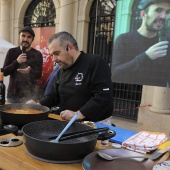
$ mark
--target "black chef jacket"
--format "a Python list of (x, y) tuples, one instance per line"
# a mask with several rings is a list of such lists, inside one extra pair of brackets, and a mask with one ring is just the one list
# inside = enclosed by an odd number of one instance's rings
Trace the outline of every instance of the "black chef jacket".
[(86, 120), (99, 121), (104, 119), (112, 115), (113, 107), (113, 96), (110, 69), (106, 63), (101, 57), (87, 54), (82, 52), (76, 61), (70, 68), (66, 69), (60, 69), (57, 75), (51, 91), (45, 96), (40, 100), (40, 104), (44, 105), (48, 107), (59, 106), (62, 112), (65, 109), (75, 111), (79, 110), (86, 118)]

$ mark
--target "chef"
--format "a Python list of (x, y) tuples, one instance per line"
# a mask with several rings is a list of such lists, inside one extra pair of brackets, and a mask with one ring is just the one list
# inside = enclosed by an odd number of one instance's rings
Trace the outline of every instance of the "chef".
[[(59, 108), (57, 113), (65, 120), (70, 120), (78, 111), (79, 115), (77, 119), (96, 121), (100, 121), (109, 117), (112, 115), (113, 107), (113, 96), (111, 77), (110, 69), (104, 60), (100, 56), (96, 56), (84, 53), (83, 51), (79, 51), (77, 43), (74, 37), (70, 33), (66, 32), (59, 32), (55, 34), (49, 39), (47, 44), (49, 49), (50, 54), (53, 56), (53, 60), (59, 65), (60, 69), (57, 74), (56, 78), (51, 91), (47, 94), (37, 103), (51, 108), (52, 107), (56, 106)], [(35, 101), (31, 100), (26, 103), (29, 104), (37, 104)]]

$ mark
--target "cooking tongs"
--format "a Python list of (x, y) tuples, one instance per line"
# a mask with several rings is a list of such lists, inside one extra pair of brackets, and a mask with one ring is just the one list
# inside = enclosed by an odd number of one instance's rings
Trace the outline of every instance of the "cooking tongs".
[[(59, 140), (59, 141), (63, 141), (71, 139), (73, 139), (86, 136), (91, 135), (96, 133), (100, 133), (99, 134), (97, 138), (99, 140), (104, 140), (109, 139), (115, 136), (116, 134), (116, 132), (109, 129), (109, 128), (106, 127), (104, 128), (93, 129), (81, 131), (77, 132), (75, 132), (64, 134), (62, 136)], [(57, 136), (52, 136), (54, 137), (47, 138), (50, 140), (54, 140)]]

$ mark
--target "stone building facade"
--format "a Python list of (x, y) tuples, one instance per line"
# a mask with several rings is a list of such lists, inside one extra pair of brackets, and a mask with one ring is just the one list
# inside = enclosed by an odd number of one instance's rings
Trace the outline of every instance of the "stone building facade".
[[(88, 32), (89, 24), (90, 20), (89, 15), (93, 0), (53, 0), (54, 5), (56, 10), (55, 27), (55, 32), (62, 31), (67, 31), (74, 35), (78, 42), (80, 50), (87, 51), (88, 37)], [(143, 129), (146, 130), (160, 131), (165, 132), (170, 135), (169, 125), (170, 119), (170, 89), (168, 88), (157, 87), (149, 86), (143, 86), (141, 105), (142, 106), (149, 106), (144, 108), (142, 107), (139, 110), (137, 123), (143, 124)], [(25, 13), (28, 7), (32, 0), (0, 0), (0, 37), (4, 39), (17, 46), (18, 44), (18, 31), (23, 25)], [(130, 20), (132, 7), (135, 0), (118, 0), (116, 8), (116, 21), (114, 34), (115, 39), (120, 33), (127, 32), (130, 28), (129, 22)]]

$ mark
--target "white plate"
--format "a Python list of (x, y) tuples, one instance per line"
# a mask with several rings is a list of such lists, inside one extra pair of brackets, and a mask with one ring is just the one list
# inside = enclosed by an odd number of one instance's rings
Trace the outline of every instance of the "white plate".
[(163, 161), (165, 162), (161, 162), (157, 164), (153, 167), (153, 170), (170, 170), (170, 161)]

